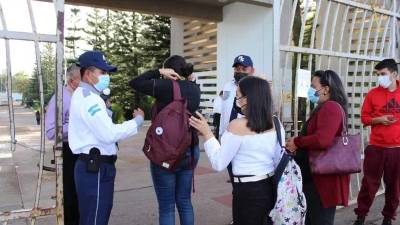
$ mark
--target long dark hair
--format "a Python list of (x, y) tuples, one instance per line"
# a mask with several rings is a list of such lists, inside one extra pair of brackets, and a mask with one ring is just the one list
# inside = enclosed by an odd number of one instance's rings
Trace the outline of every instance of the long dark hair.
[[(328, 86), (329, 88), (330, 96), (329, 100), (335, 101), (341, 105), (345, 113), (347, 119), (348, 111), (348, 102), (346, 93), (344, 89), (344, 87), (340, 78), (338, 74), (332, 70), (328, 70), (324, 71), (320, 70), (315, 72), (314, 76), (320, 78), (320, 84), (324, 87)], [(321, 107), (319, 106), (318, 105), (315, 111), (317, 111)]]
[(273, 103), (271, 93), (271, 89), (268, 82), (264, 79), (252, 76), (247, 76), (239, 81), (238, 85), (241, 92), (243, 96), (247, 97), (247, 103), (246, 116), (248, 121), (246, 126), (256, 133), (260, 133), (273, 128)]
[(171, 56), (164, 61), (163, 67), (172, 69), (181, 76), (185, 77), (186, 78), (193, 73), (193, 64), (189, 63), (187, 63), (185, 59), (181, 56), (177, 55), (172, 55), (174, 56)]

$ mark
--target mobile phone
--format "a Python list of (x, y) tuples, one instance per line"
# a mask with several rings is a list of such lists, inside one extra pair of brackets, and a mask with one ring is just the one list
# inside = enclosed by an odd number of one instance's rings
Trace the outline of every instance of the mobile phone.
[(200, 109), (196, 111), (194, 114), (193, 112), (193, 116), (198, 119), (200, 119), (200, 118), (197, 114), (196, 112), (200, 113), (201, 115), (202, 113), (202, 111)]

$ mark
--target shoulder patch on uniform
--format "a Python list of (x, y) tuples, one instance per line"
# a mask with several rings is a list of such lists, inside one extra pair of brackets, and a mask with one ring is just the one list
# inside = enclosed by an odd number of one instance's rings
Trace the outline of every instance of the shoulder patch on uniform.
[(96, 104), (92, 106), (88, 109), (89, 115), (90, 113), (92, 117), (93, 116), (98, 112), (101, 111), (101, 110), (98, 104)]
[(91, 93), (89, 92), (91, 91), (84, 88), (82, 91), (83, 92), (83, 96), (85, 97), (90, 96)]

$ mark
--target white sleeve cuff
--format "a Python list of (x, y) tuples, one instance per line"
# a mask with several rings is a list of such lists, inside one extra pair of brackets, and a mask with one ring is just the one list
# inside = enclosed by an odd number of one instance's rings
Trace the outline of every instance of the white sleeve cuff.
[(143, 126), (142, 125), (144, 121), (144, 118), (140, 115), (139, 115), (137, 116), (133, 119), (136, 123), (137, 125), (137, 127)]

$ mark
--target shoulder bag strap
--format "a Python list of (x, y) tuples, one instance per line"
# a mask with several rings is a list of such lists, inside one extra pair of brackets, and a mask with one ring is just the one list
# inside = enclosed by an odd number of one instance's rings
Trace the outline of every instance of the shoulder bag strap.
[(173, 98), (174, 100), (178, 100), (182, 99), (180, 88), (178, 81), (172, 80), (171, 79), (173, 86)]

